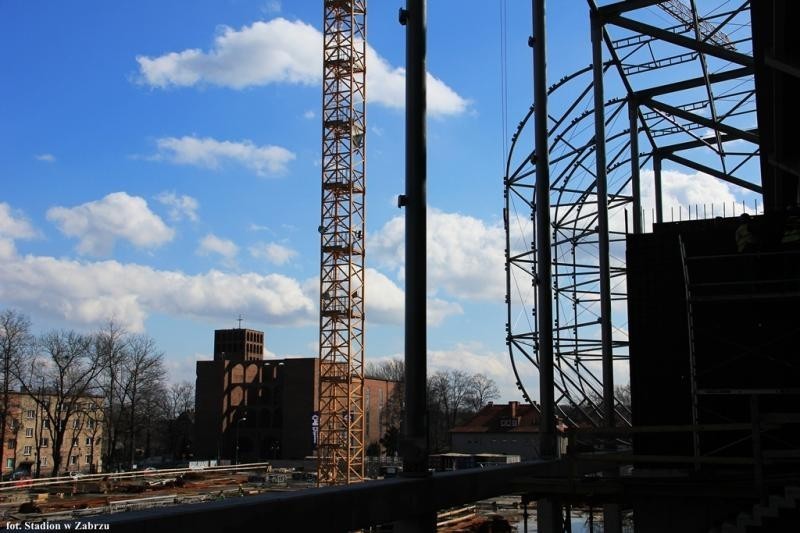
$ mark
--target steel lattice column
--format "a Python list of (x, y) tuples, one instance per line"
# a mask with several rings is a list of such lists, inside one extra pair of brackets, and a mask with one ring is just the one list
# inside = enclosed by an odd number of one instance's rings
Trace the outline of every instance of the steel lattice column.
[(321, 253), (320, 288), (320, 344), (319, 395), (320, 422), (318, 448), (319, 463), (318, 478), (320, 485), (343, 484), (362, 480), (364, 475), (364, 282), (365, 192), (366, 0), (324, 0), (322, 150)]

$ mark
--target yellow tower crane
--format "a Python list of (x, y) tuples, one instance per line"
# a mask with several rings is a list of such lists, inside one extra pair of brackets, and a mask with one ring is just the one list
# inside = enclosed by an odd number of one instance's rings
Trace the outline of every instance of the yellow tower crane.
[(319, 379), (318, 485), (346, 484), (363, 480), (365, 445), (364, 388), (364, 275), (365, 245), (366, 19), (366, 0), (324, 0), (322, 132), (322, 169), (320, 298)]

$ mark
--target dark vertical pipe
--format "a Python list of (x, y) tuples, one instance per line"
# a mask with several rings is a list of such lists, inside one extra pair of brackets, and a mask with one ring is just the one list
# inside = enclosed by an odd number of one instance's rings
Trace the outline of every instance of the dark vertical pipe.
[[(406, 241), (405, 343), (405, 402), (403, 456), (404, 476), (428, 476), (428, 427), (426, 389), (427, 374), (426, 287), (426, 238), (427, 230), (426, 207), (427, 156), (426, 151), (426, 0), (407, 0), (407, 8), (400, 13), (401, 22), (406, 26), (406, 190), (404, 201), (406, 209), (405, 237)], [(394, 530), (405, 532), (431, 532), (436, 530), (436, 514), (413, 517), (397, 523)]]
[(593, 65), (596, 175), (599, 259), (601, 348), (602, 354), (603, 398), (604, 424), (608, 427), (614, 427), (614, 393), (611, 309), (608, 204), (605, 134), (605, 118), (602, 49), (602, 24), (593, 10), (591, 16), (591, 33)]
[(406, 410), (404, 422), (408, 448), (404, 456), (404, 472), (409, 473), (427, 472), (426, 375), (427, 346), (426, 329), (426, 169), (426, 83), (425, 79), (426, 63), (426, 0), (408, 0), (406, 31), (406, 220), (405, 232), (406, 250), (405, 335), (405, 392)]
[(663, 222), (662, 188), (662, 159), (659, 153), (654, 153), (653, 157), (654, 173), (655, 202), (656, 216), (656, 222), (661, 223)]
[(629, 108), (630, 132), (631, 170), (631, 178), (633, 202), (633, 231), (635, 234), (642, 233), (642, 211), (641, 198), (640, 175), (639, 145), (638, 140), (639, 135), (638, 124), (638, 103), (631, 97), (628, 103)]
[[(538, 338), (538, 349), (541, 420), (540, 425), (540, 453), (543, 458), (555, 458), (556, 452), (554, 379), (553, 338), (552, 279), (549, 153), (546, 60), (545, 0), (532, 0), (533, 36), (530, 42), (533, 47), (533, 61), (536, 174), (535, 193), (536, 249), (536, 273), (537, 295), (536, 309)], [(539, 499), (537, 503), (537, 530), (542, 532), (561, 531), (560, 502), (552, 497)]]
[(541, 420), (540, 427), (540, 452), (543, 457), (551, 458), (555, 456), (555, 413), (553, 353), (552, 282), (550, 200), (549, 148), (547, 125), (548, 116), (547, 99), (545, 10), (545, 0), (532, 0), (533, 20), (533, 65), (536, 173), (535, 194), (537, 293), (536, 311), (537, 319), (539, 358)]

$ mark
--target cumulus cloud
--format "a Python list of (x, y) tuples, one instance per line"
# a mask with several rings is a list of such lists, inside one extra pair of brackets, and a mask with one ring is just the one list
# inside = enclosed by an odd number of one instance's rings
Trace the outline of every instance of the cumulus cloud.
[(151, 313), (160, 313), (183, 318), (191, 317), (216, 321), (241, 313), (270, 325), (309, 325), (317, 320), (316, 305), (304, 292), (296, 280), (277, 274), (260, 275), (253, 273), (231, 275), (214, 270), (198, 275), (188, 275), (179, 271), (157, 270), (150, 267), (113, 261), (83, 262), (37, 256), (0, 255), (0, 300), (60, 318), (76, 324), (97, 325), (114, 316), (130, 331), (143, 331), (145, 318)]
[[(435, 291), (442, 290), (454, 297), (467, 300), (501, 300), (505, 294), (504, 251), (505, 234), (501, 224), (489, 224), (477, 218), (456, 213), (445, 213), (431, 208), (428, 215), (427, 260), (430, 288)], [(388, 268), (395, 268), (399, 277), (403, 278), (404, 260), (404, 218), (399, 216), (390, 220), (370, 238), (369, 249), (380, 264)]]
[(207, 255), (216, 254), (230, 260), (234, 258), (238, 252), (238, 247), (232, 240), (224, 239), (212, 234), (208, 234), (202, 238), (198, 247), (197, 252), (200, 255)]
[(195, 222), (198, 220), (197, 211), (199, 207), (198, 201), (193, 197), (186, 195), (178, 195), (174, 192), (163, 191), (156, 198), (159, 202), (169, 208), (169, 216), (174, 221), (179, 221), (185, 219)]
[(37, 154), (35, 157), (37, 160), (49, 163), (52, 163), (56, 161), (56, 159), (54, 155), (49, 153), (44, 153), (40, 154)]
[[(365, 277), (366, 289), (366, 302), (367, 320), (377, 323), (398, 325), (404, 323), (405, 296), (404, 291), (385, 275), (375, 269), (367, 268)], [(437, 298), (429, 297), (427, 303), (427, 323), (431, 326), (439, 326), (448, 316), (463, 314), (463, 310), (460, 305)]]
[[(314, 27), (301, 21), (290, 21), (283, 18), (276, 18), (267, 22), (259, 21), (238, 30), (225, 26), (216, 37), (211, 50), (189, 49), (179, 52), (172, 52), (157, 57), (137, 56), (141, 83), (160, 88), (193, 86), (199, 84), (219, 85), (236, 89), (273, 83), (312, 85), (320, 83), (322, 67), (322, 34)], [(368, 101), (397, 108), (404, 106), (405, 69), (393, 67), (368, 44), (367, 57)], [(433, 115), (457, 115), (466, 111), (470, 103), (441, 80), (428, 73), (428, 110)]]
[(232, 162), (243, 166), (262, 176), (279, 175), (286, 172), (288, 163), (296, 158), (295, 154), (283, 147), (270, 145), (259, 146), (246, 139), (240, 142), (222, 141), (211, 138), (200, 138), (192, 136), (185, 136), (180, 138), (170, 137), (157, 139), (158, 155), (153, 159), (164, 159), (176, 164), (189, 165), (213, 169), (217, 169), (227, 162)]
[(250, 247), (249, 251), (251, 255), (256, 258), (263, 259), (273, 264), (282, 265), (288, 262), (297, 255), (296, 251), (288, 247), (275, 243), (272, 242), (268, 243), (259, 243)]
[(70, 208), (58, 206), (47, 210), (47, 218), (58, 226), (61, 232), (67, 236), (79, 239), (77, 248), (79, 253), (100, 256), (110, 254), (118, 238), (126, 240), (138, 248), (154, 248), (172, 240), (175, 231), (167, 226), (162, 219), (152, 212), (143, 198), (130, 195), (124, 192), (114, 192), (101, 199)]
[[(734, 193), (734, 186), (711, 176), (700, 172), (686, 173), (674, 170), (662, 170), (662, 202), (668, 219), (669, 208), (681, 206), (685, 208), (691, 205), (714, 204), (718, 205), (736, 203), (737, 199)], [(654, 172), (648, 169), (642, 171), (641, 175), (643, 208), (651, 208), (655, 206)]]
[(13, 240), (20, 239), (28, 239), (36, 237), (38, 233), (31, 224), (24, 216), (21, 212), (14, 212), (8, 203), (0, 202), (0, 238), (5, 238)]

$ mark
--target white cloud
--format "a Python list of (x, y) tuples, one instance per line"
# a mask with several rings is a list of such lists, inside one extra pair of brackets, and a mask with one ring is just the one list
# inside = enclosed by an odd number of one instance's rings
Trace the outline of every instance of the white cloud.
[(256, 258), (264, 259), (273, 264), (282, 265), (290, 261), (293, 257), (297, 256), (297, 252), (291, 248), (275, 243), (269, 242), (271, 243), (259, 243), (250, 247), (249, 251), (251, 255)]
[(208, 234), (201, 239), (197, 252), (200, 255), (218, 254), (227, 259), (232, 259), (238, 254), (238, 247), (232, 240), (224, 239), (212, 234)]
[(288, 163), (296, 158), (295, 154), (283, 147), (271, 145), (258, 146), (246, 139), (240, 142), (221, 141), (211, 138), (199, 138), (191, 136), (185, 136), (180, 138), (173, 137), (161, 138), (157, 140), (159, 154), (153, 159), (165, 159), (173, 163), (216, 169), (226, 162), (232, 162), (237, 163), (250, 169), (260, 176), (278, 175), (286, 172)]
[(56, 159), (54, 155), (49, 153), (44, 153), (40, 154), (37, 154), (35, 157), (37, 160), (49, 163), (52, 163), (56, 161)]
[[(299, 20), (292, 22), (281, 17), (265, 22), (259, 21), (238, 30), (225, 26), (215, 38), (213, 48), (207, 52), (197, 49), (188, 49), (181, 52), (173, 52), (157, 57), (137, 56), (141, 83), (160, 88), (209, 84), (239, 89), (273, 83), (286, 83), (310, 85), (320, 84), (322, 67), (322, 34), (316, 28)], [(367, 52), (368, 101), (399, 109), (404, 106), (405, 69), (392, 66), (368, 45)], [(469, 102), (439, 79), (428, 73), (427, 78), (428, 111), (433, 115), (458, 115), (468, 110)]]
[[(402, 325), (404, 322), (405, 294), (402, 288), (381, 272), (373, 268), (366, 268), (365, 273), (366, 292), (365, 296), (366, 314), (367, 323), (393, 325)], [(463, 308), (457, 303), (433, 297), (427, 297), (427, 325), (432, 326), (439, 326), (450, 316), (463, 314)], [(319, 300), (319, 278), (309, 278), (303, 284), (304, 293), (310, 298)]]
[(22, 213), (17, 212), (13, 212), (9, 204), (0, 202), (0, 238), (5, 238), (13, 240), (18, 239), (28, 239), (36, 237), (38, 233)]
[[(430, 288), (434, 291), (443, 290), (453, 297), (470, 300), (502, 300), (505, 294), (504, 253), (505, 234), (501, 224), (488, 224), (479, 219), (456, 213), (445, 213), (431, 208), (428, 217), (427, 262)], [(369, 239), (369, 249), (378, 262), (385, 267), (397, 269), (398, 274), (402, 279), (404, 264), (404, 234), (405, 218), (397, 216), (388, 222)]]
[(507, 362), (508, 356), (507, 352), (496, 352), (489, 350), (481, 343), (457, 343), (453, 348), (442, 350), (429, 350), (429, 365), (433, 371), (448, 369), (457, 369), (462, 370), (470, 374), (481, 373), (496, 380), (503, 379), (512, 373), (510, 366)]
[[(403, 324), (404, 320), (405, 297), (404, 291), (386, 276), (377, 270), (368, 268), (365, 275), (366, 293), (366, 317), (368, 321), (386, 324)], [(429, 326), (439, 326), (448, 316), (463, 314), (463, 310), (460, 305), (437, 298), (429, 297), (427, 303), (427, 322)]]
[(186, 381), (194, 383), (196, 378), (196, 363), (199, 361), (208, 361), (213, 359), (213, 353), (195, 353), (191, 355), (185, 355), (180, 357), (173, 355), (163, 359), (163, 365), (167, 372), (170, 383), (178, 383)]
[(174, 52), (154, 58), (139, 55), (136, 59), (139, 64), (142, 82), (156, 87), (185, 86), (206, 83), (240, 89), (249, 86), (280, 82), (296, 83), (310, 85), (318, 81), (321, 70), (322, 34), (312, 26), (299, 21), (292, 22), (282, 18), (277, 18), (268, 22), (259, 21), (238, 31), (224, 26), (215, 38), (213, 49), (207, 53), (197, 49), (189, 49), (178, 53)]
[(278, 0), (267, 0), (262, 8), (262, 11), (267, 14), (273, 14), (281, 12), (282, 7), (281, 6), (281, 2)]
[(174, 231), (163, 222), (161, 218), (152, 212), (143, 198), (129, 195), (124, 192), (111, 193), (102, 199), (70, 208), (58, 206), (47, 210), (47, 219), (57, 224), (61, 232), (70, 237), (74, 237), (80, 239), (77, 248), (80, 253), (99, 256), (108, 254), (112, 251), (117, 239), (125, 239), (138, 248), (155, 248), (173, 239)]
[(314, 111), (309, 109), (304, 112), (303, 117), (310, 120), (311, 119), (315, 118), (316, 114)]
[(197, 318), (215, 321), (227, 319), (239, 313), (254, 317), (269, 325), (308, 325), (317, 321), (316, 304), (306, 296), (296, 280), (277, 274), (261, 275), (253, 273), (232, 275), (213, 270), (200, 275), (188, 275), (179, 271), (157, 270), (146, 266), (120, 263), (116, 261), (83, 262), (37, 256), (21, 257), (15, 254), (4, 256), (0, 253), (0, 300), (12, 304), (60, 318), (75, 324), (98, 325), (115, 316), (129, 331), (142, 331), (147, 314), (160, 313), (181, 318)]
[[(682, 206), (685, 208), (690, 205), (714, 204), (718, 205), (736, 203), (736, 198), (731, 187), (728, 183), (703, 173), (697, 172), (689, 174), (673, 170), (662, 170), (662, 203), (668, 215), (670, 207)], [(641, 175), (643, 208), (652, 208), (655, 204), (654, 172), (648, 169), (642, 171)]]
[(186, 195), (182, 195), (178, 196), (175, 192), (171, 192), (163, 191), (155, 198), (162, 204), (169, 207), (169, 215), (172, 220), (179, 221), (183, 219), (187, 219), (194, 222), (198, 220), (197, 211), (199, 207), (198, 201), (193, 197)]
[(268, 226), (252, 223), (247, 228), (251, 231), (263, 231), (272, 232), (271, 228)]

